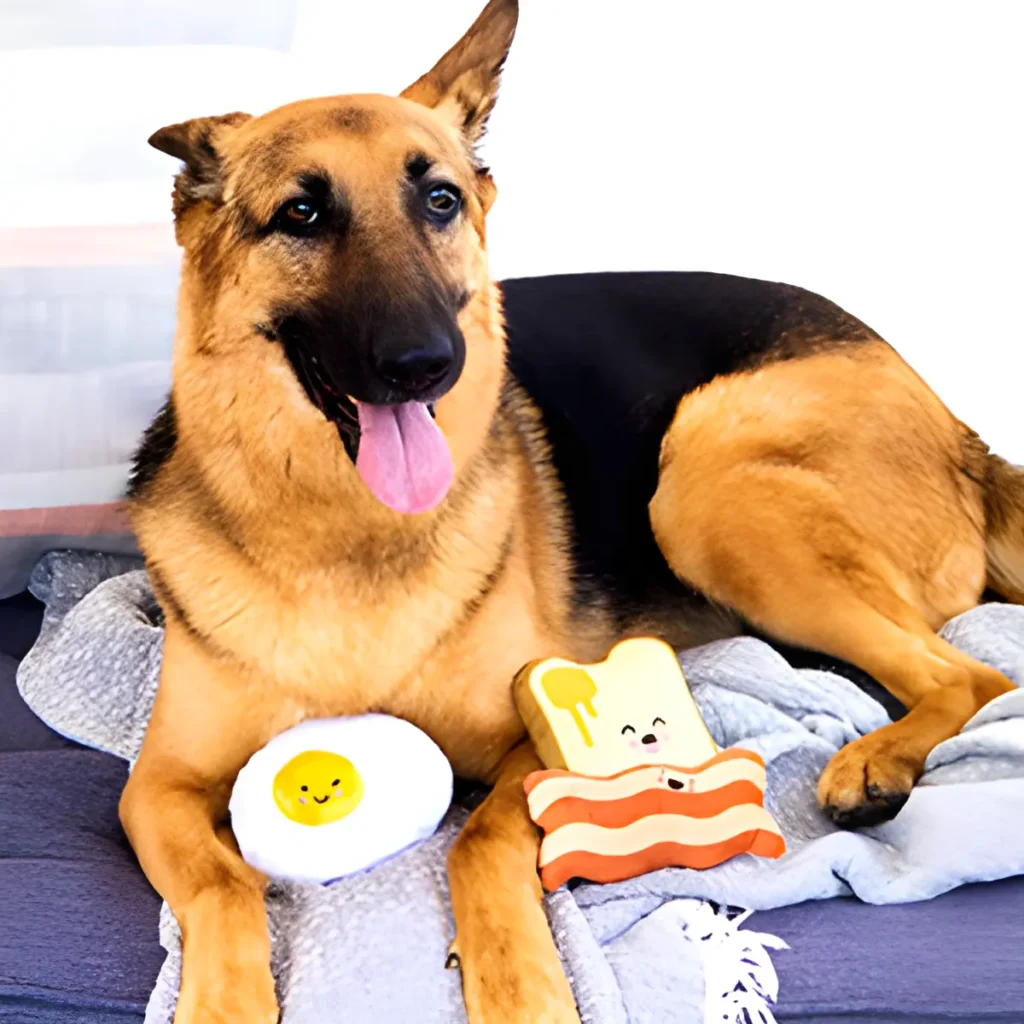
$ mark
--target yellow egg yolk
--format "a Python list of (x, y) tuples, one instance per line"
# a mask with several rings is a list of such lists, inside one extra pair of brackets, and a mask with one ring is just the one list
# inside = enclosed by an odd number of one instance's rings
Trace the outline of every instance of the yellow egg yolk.
[(313, 826), (335, 822), (349, 814), (361, 801), (363, 794), (362, 779), (352, 763), (347, 758), (332, 752), (313, 750), (301, 753), (286, 763), (275, 776), (273, 787), (274, 800), (284, 815), (296, 823)]

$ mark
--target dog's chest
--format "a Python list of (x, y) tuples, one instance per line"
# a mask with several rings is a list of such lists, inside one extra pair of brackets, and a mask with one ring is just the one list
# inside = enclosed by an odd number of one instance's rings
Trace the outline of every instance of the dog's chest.
[(241, 654), (272, 682), (282, 701), (282, 729), (302, 718), (380, 712), (401, 716), (423, 729), (440, 745), (460, 776), (487, 778), (505, 752), (524, 734), (513, 700), (510, 682), (525, 662), (561, 651), (563, 641), (543, 625), (534, 590), (524, 567), (512, 564), (482, 604), (476, 605), (458, 586), (393, 587), (373, 595), (326, 575), (289, 592), (264, 597), (254, 588), (245, 612), (235, 623)]

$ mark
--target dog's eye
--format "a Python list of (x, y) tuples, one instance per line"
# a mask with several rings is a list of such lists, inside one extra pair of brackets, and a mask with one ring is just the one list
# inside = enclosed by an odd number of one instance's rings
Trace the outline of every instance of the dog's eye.
[(462, 197), (460, 190), (455, 185), (448, 183), (432, 185), (426, 194), (426, 203), (429, 214), (436, 222), (447, 223), (456, 215), (461, 207)]
[(621, 732), (624, 736), (628, 733), (636, 734), (635, 728), (630, 725), (626, 725), (622, 728)]
[(657, 724), (666, 725), (665, 720), (657, 716), (652, 723), (652, 727), (659, 725)]
[(306, 792), (308, 791), (308, 786), (306, 785), (302, 785), (301, 787), (301, 791)]
[(321, 226), (325, 218), (323, 209), (319, 203), (309, 198), (297, 198), (288, 201), (281, 206), (275, 216), (275, 226), (280, 230), (288, 234), (299, 235), (307, 235)]

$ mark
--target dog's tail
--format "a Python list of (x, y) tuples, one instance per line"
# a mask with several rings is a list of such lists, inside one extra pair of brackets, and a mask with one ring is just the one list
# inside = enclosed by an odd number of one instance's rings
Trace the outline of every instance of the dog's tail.
[(987, 578), (987, 586), (1007, 600), (1017, 604), (1024, 604), (1024, 468), (1017, 467), (990, 453), (987, 458), (985, 490)]

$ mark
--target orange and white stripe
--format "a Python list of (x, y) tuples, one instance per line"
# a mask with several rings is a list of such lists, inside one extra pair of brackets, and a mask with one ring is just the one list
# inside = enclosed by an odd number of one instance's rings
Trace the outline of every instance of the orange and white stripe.
[(708, 868), (743, 852), (778, 858), (786, 848), (777, 825), (763, 805), (765, 770), (763, 762), (753, 751), (724, 750), (696, 769), (646, 764), (603, 779), (560, 770), (534, 772), (524, 781), (531, 817), (545, 833), (538, 860), (543, 888), (551, 892), (572, 877), (598, 882), (618, 881), (667, 866)]

